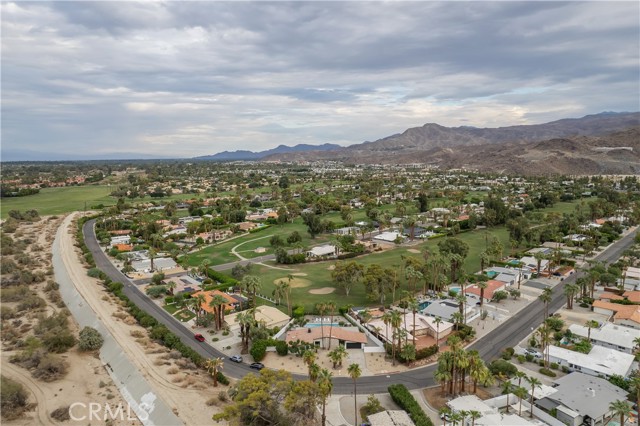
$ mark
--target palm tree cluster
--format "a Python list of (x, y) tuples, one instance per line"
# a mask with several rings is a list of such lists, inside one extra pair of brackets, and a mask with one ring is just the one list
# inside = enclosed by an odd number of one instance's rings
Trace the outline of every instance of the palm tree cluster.
[(438, 366), (434, 376), (436, 380), (440, 383), (443, 393), (450, 395), (456, 395), (466, 391), (467, 379), (473, 384), (472, 393), (477, 392), (477, 384), (488, 385), (493, 382), (493, 376), (477, 351), (473, 350), (467, 351), (463, 348), (461, 339), (457, 336), (452, 336), (448, 339), (449, 351), (442, 353), (438, 360)]

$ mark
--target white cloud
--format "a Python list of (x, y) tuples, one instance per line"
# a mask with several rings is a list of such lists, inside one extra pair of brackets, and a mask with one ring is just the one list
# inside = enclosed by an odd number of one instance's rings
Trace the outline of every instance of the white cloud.
[(61, 2), (53, 3), (2, 3), (2, 125), (3, 149), (24, 148), (73, 153), (88, 146), (97, 152), (139, 152), (162, 150), (162, 154), (182, 157), (238, 149), (267, 149), (282, 144), (334, 142), (343, 145), (373, 140), (433, 121), (443, 125), (499, 126), (534, 123), (607, 110), (638, 110), (640, 54), (640, 5), (636, 2), (477, 2), (473, 3), (439, 2), (257, 2)]

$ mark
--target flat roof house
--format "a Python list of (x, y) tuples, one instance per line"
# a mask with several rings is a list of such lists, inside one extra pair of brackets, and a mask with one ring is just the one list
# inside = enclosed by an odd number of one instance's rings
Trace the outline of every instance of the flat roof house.
[(367, 342), (367, 338), (365, 334), (361, 332), (348, 330), (342, 327), (321, 326), (319, 327), (307, 327), (295, 329), (287, 332), (286, 337), (287, 342), (299, 340), (308, 343), (312, 343), (320, 347), (324, 335), (324, 347), (328, 347), (329, 340), (336, 340), (338, 344), (344, 345), (346, 349), (362, 349)]
[(312, 248), (306, 252), (306, 256), (312, 258), (317, 258), (325, 256), (334, 256), (336, 253), (336, 247), (333, 245), (324, 245), (318, 246)]
[[(590, 332), (590, 340), (593, 344), (617, 350), (629, 354), (633, 354), (635, 346), (634, 341), (636, 338), (640, 338), (640, 330), (611, 323), (606, 323), (600, 328), (592, 328)], [(574, 334), (586, 338), (589, 334), (589, 329), (583, 325), (573, 324), (568, 329)]]
[(596, 376), (600, 375), (608, 378), (614, 375), (627, 376), (631, 371), (634, 361), (634, 356), (629, 354), (600, 346), (594, 346), (588, 354), (581, 353), (551, 345), (549, 348), (549, 358), (550, 362), (555, 362), (562, 366), (568, 367), (570, 371), (577, 371)]
[(555, 381), (556, 392), (538, 400), (535, 404), (547, 411), (556, 410), (558, 420), (571, 426), (576, 426), (584, 424), (595, 426), (604, 424), (612, 416), (608, 406), (615, 400), (626, 400), (626, 392), (604, 379), (577, 372), (574, 372)]

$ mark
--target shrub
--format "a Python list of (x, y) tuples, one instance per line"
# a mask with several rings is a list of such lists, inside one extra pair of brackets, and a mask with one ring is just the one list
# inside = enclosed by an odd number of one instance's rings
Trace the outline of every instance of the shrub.
[(562, 372), (565, 373), (569, 373), (570, 370), (569, 370), (568, 366), (562, 365), (561, 368)]
[(517, 354), (517, 359), (519, 363), (519, 364), (523, 364), (524, 363), (526, 359), (525, 355), (520, 355), (522, 354), (518, 355)]
[(95, 268), (90, 268), (87, 272), (87, 274), (89, 277), (102, 279), (106, 278), (106, 274), (102, 271), (100, 269), (93, 267)]
[(6, 306), (0, 306), (0, 319), (4, 320), (13, 318), (16, 314), (15, 310), (10, 307)]
[(513, 348), (512, 347), (508, 347), (504, 349), (502, 355), (502, 359), (506, 360), (510, 360), (513, 356), (515, 352)]
[(550, 377), (556, 377), (556, 373), (555, 373), (549, 369), (544, 367), (540, 369), (539, 368), (539, 373), (543, 374)]
[(253, 343), (249, 351), (255, 362), (259, 362), (263, 360), (266, 354), (267, 341), (263, 340), (257, 340), (253, 342)]
[(288, 344), (284, 341), (281, 340), (277, 341), (275, 346), (276, 348), (276, 352), (281, 356), (286, 356), (288, 353)]
[(0, 376), (0, 403), (2, 419), (7, 420), (11, 420), (17, 418), (25, 411), (28, 406), (28, 394), (23, 385), (4, 376)]
[(293, 318), (301, 318), (303, 317), (305, 313), (304, 306), (298, 306), (293, 309), (292, 314)]
[(439, 348), (437, 344), (435, 344), (429, 347), (422, 348), (416, 351), (416, 360), (420, 360), (426, 358), (427, 358), (435, 354), (439, 351)]
[(65, 352), (76, 344), (76, 340), (69, 330), (59, 327), (44, 335), (43, 342), (49, 352), (60, 353)]
[(146, 293), (147, 295), (152, 298), (158, 298), (167, 293), (167, 287), (163, 285), (152, 285), (148, 287), (147, 286)]
[(553, 370), (558, 370), (559, 366), (559, 364), (554, 362), (550, 363), (550, 368)]
[(229, 385), (230, 381), (229, 380), (222, 372), (218, 371), (217, 374), (217, 378), (218, 382), (224, 385)]
[(56, 409), (50, 413), (50, 416), (54, 419), (60, 422), (64, 422), (65, 421), (70, 420), (70, 414), (69, 412), (70, 406), (64, 406)]
[(405, 386), (401, 384), (395, 384), (388, 387), (388, 391), (394, 402), (409, 414), (416, 426), (433, 426), (432, 422), (426, 415), (418, 403), (413, 396)]
[(508, 377), (512, 377), (517, 371), (517, 367), (516, 367), (511, 363), (507, 361), (502, 359), (498, 359), (490, 363), (488, 367), (491, 372), (494, 376), (501, 374)]
[(95, 329), (91, 327), (86, 326), (79, 332), (79, 349), (83, 351), (90, 351), (100, 349), (104, 342), (104, 339), (100, 333)]
[(63, 377), (67, 373), (68, 365), (66, 361), (55, 355), (47, 354), (42, 357), (37, 367), (33, 372), (33, 376), (47, 382), (55, 381)]
[(529, 353), (525, 354), (525, 358), (527, 362), (532, 362), (534, 360), (534, 356), (531, 354), (527, 354)]

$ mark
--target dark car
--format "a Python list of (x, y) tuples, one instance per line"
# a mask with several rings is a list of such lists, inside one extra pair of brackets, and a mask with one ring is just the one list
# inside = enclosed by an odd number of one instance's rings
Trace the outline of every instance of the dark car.
[(230, 357), (229, 360), (237, 363), (241, 363), (243, 362), (243, 358), (239, 355), (234, 355)]
[(200, 342), (204, 342), (205, 341), (205, 337), (201, 334), (195, 334), (195, 336), (194, 336), (196, 340)]
[(259, 362), (255, 362), (251, 364), (250, 363), (250, 368), (258, 370), (265, 368), (264, 364)]

